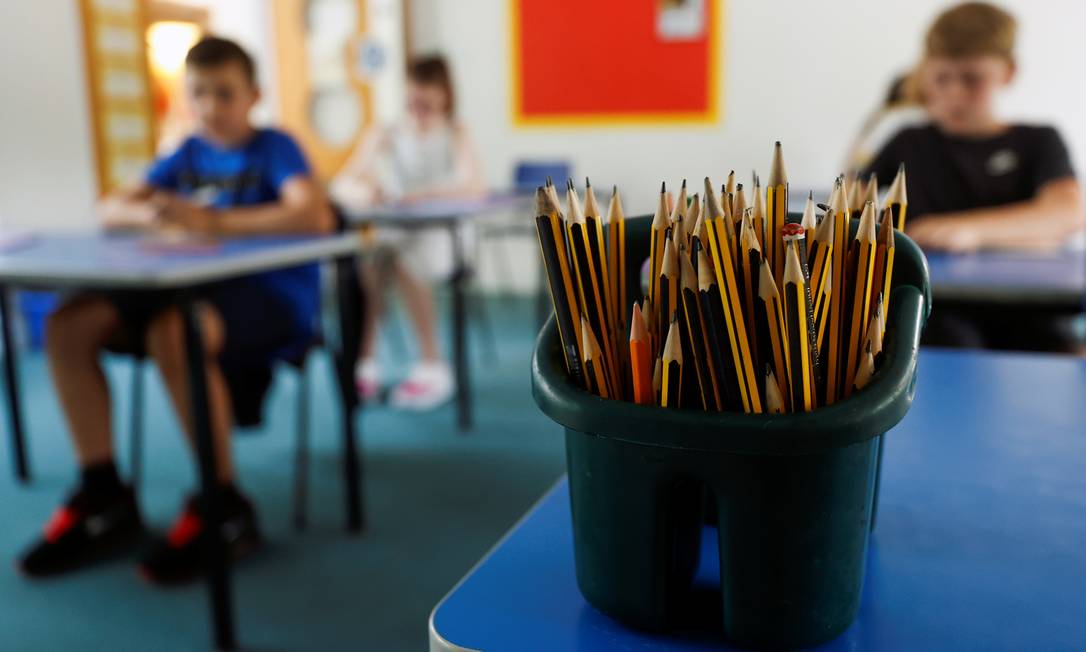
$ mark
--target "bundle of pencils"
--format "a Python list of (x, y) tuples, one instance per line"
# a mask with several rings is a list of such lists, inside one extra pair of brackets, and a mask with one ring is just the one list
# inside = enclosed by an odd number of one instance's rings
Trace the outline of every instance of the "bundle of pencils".
[[(685, 180), (673, 205), (664, 183), (650, 227), (648, 281), (644, 297), (631, 295), (628, 281), (641, 267), (627, 258), (625, 218), (617, 189), (613, 189), (605, 220), (590, 182), (586, 179), (583, 202), (572, 181), (567, 181), (564, 204), (551, 180), (537, 190), (536, 225), (566, 367), (573, 382), (601, 398), (632, 401), (639, 404), (751, 413), (805, 412), (845, 399), (871, 381), (881, 360), (894, 258), (894, 231), (904, 225), (907, 205), (904, 167), (900, 168), (879, 210), (878, 179), (837, 178), (827, 203), (817, 204), (809, 193), (803, 214), (792, 220), (787, 212), (789, 187), (781, 146), (776, 143), (765, 193), (756, 173), (750, 201), (732, 172), (719, 192), (708, 177), (702, 191), (689, 194)], [(850, 236), (850, 218), (858, 223)]]

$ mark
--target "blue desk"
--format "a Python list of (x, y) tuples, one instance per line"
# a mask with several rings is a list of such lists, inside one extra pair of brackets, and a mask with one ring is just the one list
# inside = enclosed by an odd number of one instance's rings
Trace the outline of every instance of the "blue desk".
[[(217, 523), (217, 466), (209, 423), (202, 337), (195, 309), (200, 287), (214, 282), (326, 259), (337, 259), (337, 281), (343, 280), (342, 269), (352, 270), (360, 241), (356, 235), (259, 237), (227, 239), (214, 243), (169, 242), (157, 236), (94, 233), (72, 234), (37, 234), (8, 239), (0, 250), (0, 330), (4, 351), (4, 370), (8, 399), (8, 413), (16, 473), (25, 483), (29, 478), (23, 435), (14, 348), (12, 344), (7, 289), (12, 286), (68, 288), (172, 290), (178, 292), (178, 304), (184, 317), (192, 419), (200, 471), (201, 491), (208, 522)], [(351, 377), (357, 337), (341, 337), (336, 366), (344, 408), (344, 427), (348, 484), (349, 523), (354, 530), (362, 526), (361, 488), (355, 444), (354, 415), (358, 400)], [(219, 649), (232, 649), (236, 646), (228, 559), (219, 527), (207, 527), (205, 531), (210, 552), (208, 577), (215, 646)], [(357, 281), (349, 288), (338, 282), (341, 333), (355, 333), (357, 310), (344, 298), (357, 293)]]
[[(449, 281), (451, 292), (451, 331), (453, 367), (456, 378), (457, 421), (461, 432), (470, 429), (473, 422), (470, 371), (467, 355), (466, 320), (466, 283), (472, 272), (466, 259), (464, 247), (459, 234), (460, 225), (468, 220), (491, 214), (510, 211), (528, 211), (531, 195), (504, 192), (499, 192), (475, 199), (439, 200), (406, 204), (390, 204), (359, 211), (346, 211), (346, 221), (353, 226), (381, 226), (402, 229), (443, 228), (449, 232), (453, 250), (453, 273)], [(525, 224), (534, 234), (534, 223), (525, 215)]]
[(1078, 310), (1086, 306), (1086, 251), (1061, 251), (1050, 253), (984, 252), (966, 255), (955, 255), (935, 252), (927, 253), (933, 294), (936, 300), (977, 302), (1036, 306), (1040, 305)]
[[(887, 436), (878, 525), (871, 542), (862, 607), (857, 622), (823, 650), (1086, 650), (1086, 368), (1086, 360), (1056, 357), (922, 350), (916, 403), (906, 419)], [(626, 629), (588, 606), (576, 587), (567, 483), (562, 479), (434, 609), (430, 620), (431, 650), (483, 650), (487, 652), (551, 650), (721, 650), (714, 628), (719, 626), (719, 608), (676, 636), (645, 635)], [(712, 586), (719, 574), (714, 532), (707, 528), (697, 583)]]

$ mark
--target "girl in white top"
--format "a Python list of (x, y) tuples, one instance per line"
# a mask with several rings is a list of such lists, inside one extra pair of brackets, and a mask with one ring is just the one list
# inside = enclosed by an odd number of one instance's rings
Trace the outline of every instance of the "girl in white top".
[[(468, 132), (455, 118), (455, 96), (447, 63), (440, 55), (416, 58), (408, 67), (407, 116), (401, 124), (375, 127), (368, 131), (343, 171), (331, 184), (331, 195), (348, 209), (387, 203), (409, 203), (431, 200), (467, 198), (483, 194), (484, 186), (480, 169)], [(454, 379), (437, 343), (435, 313), (430, 283), (448, 277), (452, 271), (452, 250), (449, 233), (442, 229), (379, 232), (371, 260), (363, 274), (367, 298), (360, 359), (356, 367), (356, 383), (363, 398), (375, 398), (380, 386), (380, 371), (375, 360), (377, 327), (383, 311), (383, 292), (391, 283), (396, 288), (413, 323), (421, 357), (403, 382), (393, 390), (390, 399), (394, 406), (418, 410), (434, 408), (452, 398)]]

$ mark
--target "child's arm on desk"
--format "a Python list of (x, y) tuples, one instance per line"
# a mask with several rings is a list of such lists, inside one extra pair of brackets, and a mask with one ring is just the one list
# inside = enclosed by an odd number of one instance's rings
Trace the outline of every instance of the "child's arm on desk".
[(1074, 232), (1086, 227), (1086, 217), (1079, 183), (1072, 176), (1043, 184), (1033, 199), (1018, 203), (918, 218), (907, 226), (907, 233), (922, 247), (958, 252), (965, 252), (983, 249), (1017, 249), (1040, 250), (1057, 248)]
[(296, 175), (284, 181), (279, 188), (279, 201), (250, 206), (244, 206), (221, 210), (206, 208), (175, 195), (159, 209), (159, 218), (163, 224), (176, 226), (184, 230), (202, 234), (228, 236), (277, 234), (330, 233), (335, 225), (329, 204), (319, 185), (310, 176)]
[(384, 202), (384, 192), (381, 185), (377, 168), (379, 159), (386, 145), (385, 131), (378, 127), (370, 127), (364, 134), (359, 145), (341, 171), (329, 184), (329, 192), (332, 198), (347, 208), (360, 209)]
[(151, 227), (155, 221), (158, 211), (152, 200), (155, 190), (151, 185), (141, 184), (132, 188), (112, 193), (99, 200), (95, 208), (97, 216), (104, 227), (111, 230), (140, 229), (146, 229)]

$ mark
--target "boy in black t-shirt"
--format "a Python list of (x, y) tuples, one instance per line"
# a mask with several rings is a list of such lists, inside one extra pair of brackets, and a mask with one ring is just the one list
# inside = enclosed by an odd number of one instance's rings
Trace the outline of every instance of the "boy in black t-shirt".
[[(1086, 226), (1081, 192), (1062, 139), (1053, 127), (1007, 124), (995, 115), (995, 95), (1014, 78), (1015, 19), (1003, 10), (987, 3), (971, 2), (955, 6), (939, 16), (926, 34), (923, 60), (915, 73), (932, 123), (905, 129), (892, 138), (867, 169), (885, 182), (893, 178), (900, 163), (908, 170), (909, 218), (906, 231), (921, 247), (964, 253), (981, 249), (1052, 249), (1064, 243), (1069, 235)], [(950, 343), (981, 346), (996, 344), (976, 318), (954, 324)], [(1049, 333), (1022, 333), (1030, 342), (1020, 342), (1013, 348), (1067, 348)], [(936, 323), (935, 331), (948, 324)]]

